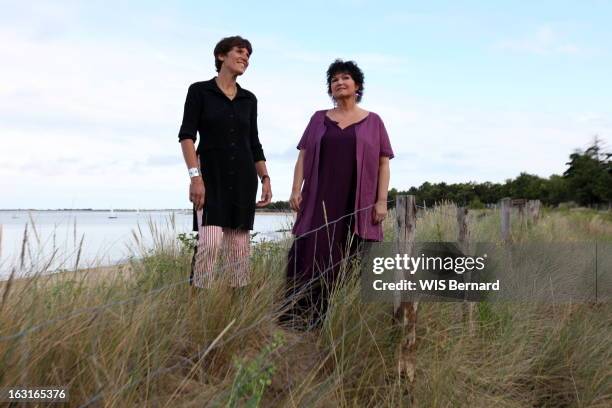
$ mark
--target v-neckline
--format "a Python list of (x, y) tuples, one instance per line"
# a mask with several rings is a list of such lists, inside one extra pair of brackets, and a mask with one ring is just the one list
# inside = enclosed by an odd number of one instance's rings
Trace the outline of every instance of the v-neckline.
[(213, 80), (214, 83), (216, 88), (225, 98), (231, 102), (233, 102), (237, 97), (240, 90), (240, 88), (237, 82), (236, 83), (236, 92), (233, 97), (234, 98), (230, 98), (221, 88), (217, 82), (216, 77), (214, 77)]
[(343, 131), (354, 125), (358, 124), (364, 121), (369, 117), (371, 112), (367, 112), (369, 113), (363, 118), (357, 121), (350, 124), (343, 128), (339, 125), (339, 122), (334, 120), (330, 117), (328, 115), (326, 111), (325, 116), (325, 117), (335, 124), (339, 129)]

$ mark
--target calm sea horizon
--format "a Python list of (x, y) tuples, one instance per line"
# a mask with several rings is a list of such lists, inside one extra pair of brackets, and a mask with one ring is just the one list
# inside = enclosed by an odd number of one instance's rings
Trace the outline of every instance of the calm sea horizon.
[[(122, 263), (133, 257), (138, 257), (154, 246), (153, 238), (157, 230), (168, 239), (176, 241), (179, 233), (192, 233), (193, 215), (191, 209), (137, 210), (115, 209), (80, 209), (78, 210), (0, 210), (0, 280), (8, 278), (12, 270), (16, 270), (16, 276), (24, 276), (42, 268), (49, 263), (48, 271), (76, 268), (78, 259), (78, 268), (112, 265)], [(256, 212), (253, 232), (255, 241), (279, 239), (287, 235), (293, 221), (292, 212)]]

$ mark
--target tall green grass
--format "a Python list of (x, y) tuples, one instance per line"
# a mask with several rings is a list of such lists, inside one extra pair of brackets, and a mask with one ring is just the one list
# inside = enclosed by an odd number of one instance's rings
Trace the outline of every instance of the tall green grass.
[[(471, 335), (462, 319), (460, 306), (452, 303), (422, 303), (419, 307), (416, 381), (410, 388), (396, 373), (396, 353), (400, 332), (391, 323), (390, 305), (361, 302), (359, 284), (351, 264), (343, 265), (349, 281), (334, 291), (327, 319), (319, 330), (304, 333), (280, 328), (276, 323), (282, 301), (288, 241), (259, 243), (252, 250), (252, 283), (244, 290), (234, 290), (220, 283), (211, 290), (196, 290), (187, 286), (192, 252), (187, 236), (177, 240), (172, 228), (150, 224), (147, 232), (135, 231), (134, 244), (138, 247), (147, 233), (153, 237), (154, 248), (142, 248), (142, 257), (101, 278), (93, 273), (72, 273), (54, 277), (43, 275), (1, 284), (4, 300), (0, 314), (0, 387), (68, 385), (70, 392), (70, 406), (163, 406), (379, 407), (607, 407), (612, 405), (612, 307), (608, 304), (574, 304), (480, 303), (477, 309), (477, 332)], [(516, 242), (612, 240), (612, 223), (598, 214), (546, 211), (536, 225), (513, 223), (512, 236)], [(424, 241), (452, 241), (456, 239), (456, 207), (448, 203), (418, 216), (417, 239)], [(469, 221), (472, 241), (499, 241), (499, 215), (492, 211), (471, 211)], [(392, 239), (392, 222), (385, 225), (387, 239)]]

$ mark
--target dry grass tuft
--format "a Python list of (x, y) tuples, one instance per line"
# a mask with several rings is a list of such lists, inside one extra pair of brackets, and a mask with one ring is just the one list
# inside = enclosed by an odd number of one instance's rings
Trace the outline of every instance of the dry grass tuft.
[[(411, 396), (407, 394), (405, 385), (395, 372), (395, 352), (399, 333), (391, 324), (390, 306), (361, 301), (358, 279), (354, 278), (334, 293), (328, 318), (320, 330), (308, 333), (290, 331), (276, 326), (284, 279), (287, 242), (260, 244), (253, 252), (253, 283), (242, 293), (223, 287), (194, 291), (187, 286), (191, 253), (180, 245), (172, 226), (148, 225), (154, 248), (143, 246), (145, 232), (135, 232), (135, 245), (141, 249), (142, 258), (109, 271), (68, 272), (56, 275), (37, 274), (28, 279), (12, 279), (1, 284), (0, 345), (0, 387), (28, 385), (33, 386), (69, 385), (72, 406), (171, 406), (190, 407), (213, 406), (328, 407), (368, 406), (379, 407), (413, 406), (512, 407), (607, 407), (612, 405), (611, 304), (540, 304), (479, 303), (477, 310), (477, 333), (469, 336), (456, 304), (424, 303), (419, 307), (417, 379)], [(612, 223), (596, 215), (546, 212), (538, 225), (513, 225), (513, 239), (520, 242), (594, 239), (611, 239)], [(452, 241), (456, 238), (456, 208), (448, 203), (418, 216), (417, 235), (418, 240)], [(498, 237), (499, 216), (489, 210), (470, 213), (472, 241), (495, 241)], [(35, 228), (24, 237), (23, 258), (27, 260), (28, 236), (36, 235)]]

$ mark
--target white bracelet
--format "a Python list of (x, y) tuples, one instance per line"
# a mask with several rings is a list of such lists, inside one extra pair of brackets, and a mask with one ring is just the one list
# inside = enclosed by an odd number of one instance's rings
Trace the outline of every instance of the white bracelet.
[(201, 176), (201, 174), (198, 168), (194, 167), (188, 169), (189, 176), (192, 178), (194, 177)]

